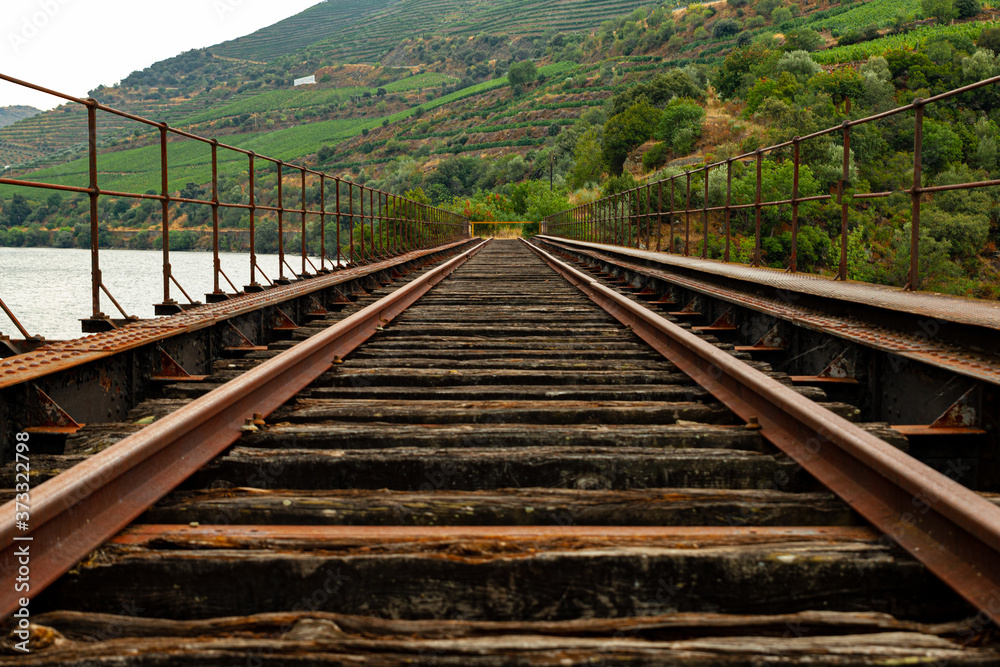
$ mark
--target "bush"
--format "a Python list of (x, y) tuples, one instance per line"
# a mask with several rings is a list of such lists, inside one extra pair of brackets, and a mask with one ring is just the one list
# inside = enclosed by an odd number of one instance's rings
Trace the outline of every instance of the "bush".
[(822, 38), (817, 31), (808, 28), (802, 28), (789, 31), (785, 34), (785, 40), (783, 48), (787, 51), (800, 51), (807, 52), (817, 50), (823, 42)]
[(670, 153), (670, 149), (666, 143), (657, 143), (648, 150), (643, 156), (643, 168), (648, 171), (653, 171), (665, 164)]
[(954, 8), (957, 13), (959, 18), (968, 18), (977, 15), (983, 10), (979, 0), (955, 0), (954, 4)]
[(675, 154), (682, 155), (690, 153), (694, 150), (695, 143), (701, 134), (700, 128), (687, 127), (683, 127), (674, 134), (672, 145), (672, 149)]
[(714, 23), (712, 30), (712, 36), (717, 39), (725, 39), (737, 34), (740, 30), (740, 23), (734, 19), (722, 19)]
[(976, 43), (977, 48), (992, 50), (995, 54), (1000, 53), (1000, 27), (988, 27), (983, 29)]
[[(691, 144), (701, 136), (705, 115), (704, 109), (690, 98), (675, 98), (665, 108), (656, 129), (656, 137), (675, 148), (676, 138), (682, 129), (689, 129), (692, 131), (687, 135)], [(690, 148), (686, 150), (676, 151), (686, 153)], [(687, 142), (682, 142), (683, 147)]]
[(783, 7), (777, 7), (771, 14), (771, 19), (774, 24), (779, 25), (792, 20), (793, 17), (790, 9)]
[(947, 242), (951, 257), (958, 259), (966, 259), (974, 256), (981, 252), (985, 244), (989, 230), (989, 220), (988, 216), (957, 213), (949, 213), (933, 207), (928, 207), (921, 212), (921, 226), (929, 236), (940, 242)]

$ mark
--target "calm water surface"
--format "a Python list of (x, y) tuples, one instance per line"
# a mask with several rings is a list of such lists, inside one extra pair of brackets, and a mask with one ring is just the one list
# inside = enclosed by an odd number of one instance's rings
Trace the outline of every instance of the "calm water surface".
[[(51, 340), (76, 338), (82, 335), (79, 319), (91, 316), (90, 251), (85, 249), (18, 248), (0, 247), (0, 296), (29, 332)], [(154, 317), (153, 304), (162, 301), (162, 253), (158, 250), (102, 250), (100, 256), (103, 282), (127, 312), (145, 319)], [(173, 274), (193, 299), (203, 301), (213, 287), (211, 252), (174, 252), (170, 256)], [(220, 253), (222, 269), (240, 289), (249, 282), (249, 255), (244, 253)], [(271, 280), (277, 276), (277, 255), (258, 255), (258, 262)], [(0, 332), (15, 338), (22, 338), (15, 327), (0, 310)], [(101, 310), (112, 318), (121, 317), (113, 305), (102, 292)], [(171, 284), (171, 297), (181, 302), (185, 300), (177, 287)], [(232, 292), (225, 280), (220, 278), (223, 291)], [(290, 264), (297, 267), (296, 257), (288, 257)]]

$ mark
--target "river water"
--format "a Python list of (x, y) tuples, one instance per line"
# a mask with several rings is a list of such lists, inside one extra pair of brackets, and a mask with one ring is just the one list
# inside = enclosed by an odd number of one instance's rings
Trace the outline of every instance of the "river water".
[[(50, 340), (72, 339), (82, 336), (80, 319), (91, 316), (90, 250), (80, 249), (28, 248), (0, 247), (0, 296), (31, 335), (40, 335)], [(143, 319), (154, 317), (153, 304), (162, 301), (162, 252), (157, 250), (101, 249), (100, 260), (104, 283), (126, 311)], [(192, 298), (201, 302), (213, 288), (212, 253), (174, 251), (170, 256), (173, 274)], [(249, 255), (245, 253), (220, 253), (222, 269), (239, 289), (249, 282)], [(272, 280), (277, 276), (277, 255), (258, 255), (258, 263)], [(14, 338), (21, 338), (20, 333), (0, 310), (0, 332)], [(101, 310), (110, 317), (119, 318), (120, 314), (102, 292)], [(171, 296), (180, 303), (186, 300), (172, 283)], [(302, 259), (293, 256), (286, 258), (293, 267), (298, 266)], [(223, 291), (233, 291), (221, 277)], [(258, 276), (258, 281), (265, 284), (265, 280)], [(317, 266), (319, 260), (311, 258)]]

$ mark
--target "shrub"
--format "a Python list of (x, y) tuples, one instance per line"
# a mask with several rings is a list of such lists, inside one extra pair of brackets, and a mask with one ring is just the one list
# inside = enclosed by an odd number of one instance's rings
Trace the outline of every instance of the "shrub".
[(712, 30), (712, 36), (717, 39), (724, 39), (737, 34), (740, 30), (740, 23), (734, 19), (722, 19), (714, 23)]
[[(684, 129), (690, 129), (691, 144), (701, 136), (705, 114), (704, 109), (690, 98), (675, 98), (665, 108), (656, 129), (656, 137), (674, 147), (677, 134)], [(688, 152), (688, 150), (674, 152)]]
[(670, 149), (666, 143), (657, 143), (648, 150), (643, 156), (643, 168), (648, 171), (653, 171), (665, 164), (670, 153)]

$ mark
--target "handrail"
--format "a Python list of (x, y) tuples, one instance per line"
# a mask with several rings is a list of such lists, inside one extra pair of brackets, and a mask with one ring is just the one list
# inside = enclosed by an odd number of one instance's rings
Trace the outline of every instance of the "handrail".
[[(916, 98), (910, 104), (859, 119), (845, 121), (839, 125), (699, 167), (548, 216), (542, 222), (542, 234), (636, 248), (645, 234), (646, 249), (653, 249), (653, 230), (655, 225), (655, 251), (661, 251), (663, 218), (668, 217), (670, 226), (669, 252), (674, 252), (674, 224), (677, 216), (683, 216), (686, 233), (683, 255), (690, 256), (691, 213), (702, 215), (702, 258), (708, 259), (708, 212), (724, 212), (725, 249), (722, 262), (730, 262), (731, 237), (730, 220), (732, 211), (755, 209), (755, 243), (750, 266), (761, 266), (761, 212), (765, 207), (791, 204), (792, 210), (791, 250), (787, 271), (796, 273), (799, 203), (835, 199), (841, 208), (840, 257), (836, 280), (847, 280), (847, 246), (850, 200), (885, 197), (897, 193), (909, 193), (911, 200), (911, 218), (910, 259), (905, 290), (915, 290), (920, 285), (918, 272), (921, 196), (926, 193), (1000, 185), (1000, 179), (941, 186), (925, 187), (921, 185), (923, 150), (923, 119), (925, 105), (945, 100), (1000, 82), (999, 75), (924, 99)], [(914, 115), (914, 157), (911, 187), (883, 192), (856, 194), (847, 193), (850, 168), (850, 128), (911, 111)], [(843, 151), (843, 172), (834, 194), (798, 197), (801, 142), (842, 133)], [(790, 199), (761, 200), (762, 183), (761, 166), (763, 155), (792, 147), (793, 183)], [(734, 163), (752, 161), (756, 169), (756, 194), (754, 203), (734, 205), (732, 201), (732, 171)], [(707, 207), (710, 170), (726, 167), (726, 185), (725, 206)], [(697, 208), (690, 208), (691, 177), (702, 173), (705, 186), (704, 206)], [(686, 179), (686, 203), (684, 208), (674, 210), (675, 192), (678, 178)], [(663, 208), (663, 189), (668, 183), (671, 190), (668, 210)], [(654, 186), (657, 191), (654, 203), (652, 192)], [(646, 204), (641, 205), (644, 189)]]
[[(86, 194), (90, 197), (92, 316), (84, 323), (97, 328), (111, 327), (110, 318), (101, 311), (101, 290), (114, 302), (114, 298), (102, 281), (99, 257), (98, 200), (102, 196), (160, 201), (162, 205), (163, 303), (157, 305), (165, 308), (176, 307), (177, 303), (171, 296), (171, 282), (181, 287), (170, 266), (170, 203), (179, 203), (209, 206), (212, 212), (213, 263), (214, 295), (225, 296), (219, 280), (222, 275), (219, 254), (219, 212), (227, 208), (247, 210), (249, 214), (250, 256), (250, 289), (263, 289), (257, 282), (256, 227), (258, 212), (276, 213), (278, 224), (278, 283), (287, 282), (285, 252), (286, 215), (300, 215), (301, 245), (301, 277), (315, 275), (308, 272), (307, 218), (319, 219), (319, 268), (316, 273), (327, 272), (326, 261), (335, 268), (347, 261), (349, 266), (451, 242), (468, 236), (467, 220), (464, 216), (360, 184), (311, 168), (263, 155), (108, 106), (93, 98), (78, 98), (0, 73), (0, 80), (55, 96), (87, 108), (89, 186), (83, 187), (0, 177), (0, 184)], [(159, 194), (124, 192), (100, 189), (98, 175), (97, 115), (98, 111), (125, 118), (159, 130), (161, 189)], [(211, 148), (211, 199), (203, 199), (174, 196), (169, 187), (168, 143), (171, 135), (205, 144)], [(219, 197), (219, 149), (240, 154), (247, 159), (247, 203), (222, 202)], [(258, 205), (255, 201), (257, 161), (265, 162), (277, 169), (277, 206)], [(286, 169), (300, 176), (301, 207), (287, 207), (284, 200)], [(336, 258), (326, 257), (326, 226), (328, 215), (336, 218)], [(310, 208), (307, 202), (307, 181), (308, 177), (319, 178), (320, 208)], [(348, 226), (347, 249), (341, 242), (341, 228), (345, 221)], [(346, 212), (341, 209), (342, 191), (346, 191), (348, 207)], [(335, 211), (327, 211), (327, 195), (335, 202)], [(355, 205), (354, 198), (356, 190), (360, 201), (360, 212)], [(355, 239), (355, 224), (360, 224), (359, 238)]]

